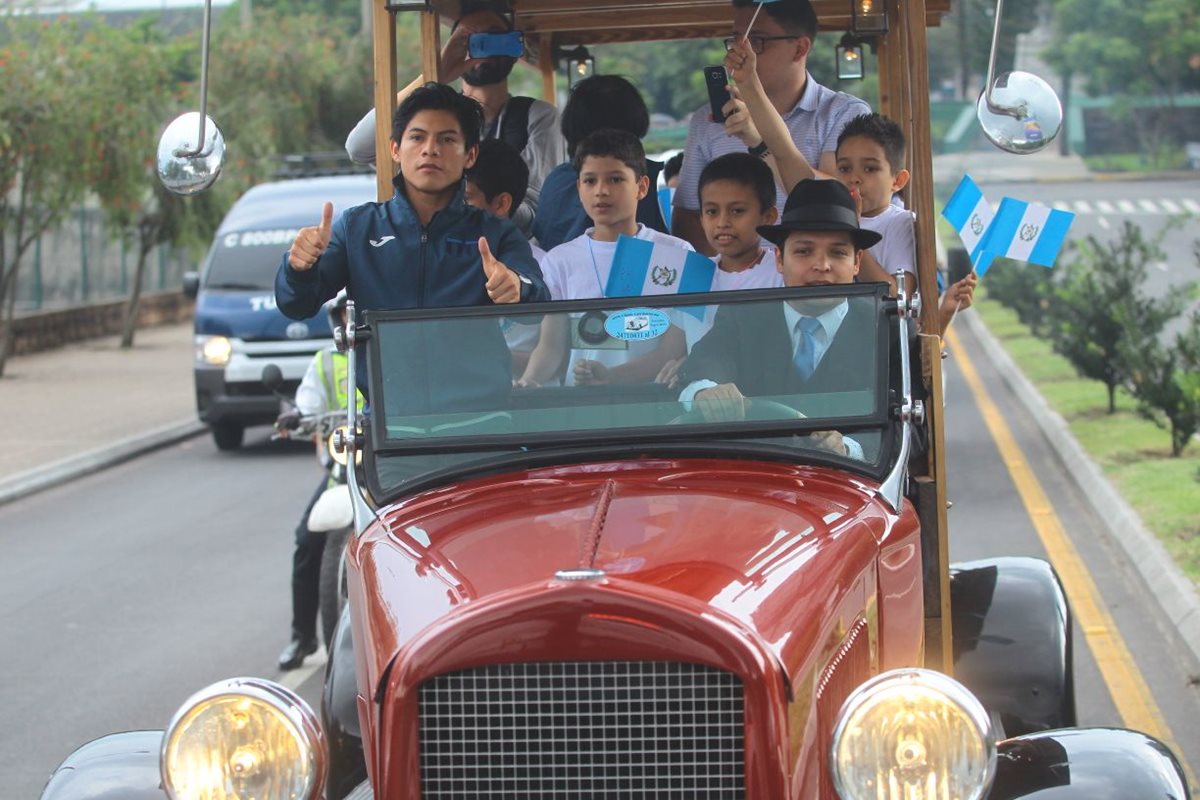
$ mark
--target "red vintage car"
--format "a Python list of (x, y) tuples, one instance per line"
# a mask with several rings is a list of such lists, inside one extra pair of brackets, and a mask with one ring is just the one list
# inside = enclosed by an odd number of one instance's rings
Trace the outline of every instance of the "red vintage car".
[[(326, 678), (322, 721), (286, 688), (246, 678), (211, 686), (186, 702), (166, 730), (110, 736), (76, 751), (51, 780), (43, 800), (414, 798), (992, 798), (1188, 797), (1181, 767), (1164, 745), (1135, 731), (1074, 729), (1069, 610), (1053, 570), (1038, 560), (1008, 558), (954, 566), (950, 574), (955, 679), (926, 668), (927, 597), (940, 580), (924, 555), (934, 544), (909, 497), (908, 463), (924, 447), (910, 367), (908, 303), (888, 298), (883, 284), (369, 314), (342, 339), (366, 347), (370, 411), (345, 441), (363, 460), (350, 474), (357, 529), (344, 554), (347, 599)], [(514, 388), (505, 330), (558, 315), (580, 332), (598, 324), (605, 336), (587, 341), (591, 356), (634, 349), (675, 324), (702, 340), (716, 314), (759, 321), (813, 304), (847, 310), (837, 355), (853, 367), (796, 390), (751, 393), (740, 413), (714, 413), (689, 399), (688, 385), (632, 384)], [(791, 353), (755, 340), (738, 375), (789, 368)]]

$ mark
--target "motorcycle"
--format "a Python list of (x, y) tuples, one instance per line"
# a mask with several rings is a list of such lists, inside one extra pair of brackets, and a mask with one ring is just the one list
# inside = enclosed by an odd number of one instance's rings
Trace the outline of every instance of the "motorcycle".
[(318, 461), (328, 473), (327, 486), (309, 512), (307, 526), (310, 531), (325, 534), (319, 581), (319, 614), (323, 640), (327, 650), (331, 649), (335, 629), (345, 603), (346, 592), (343, 562), (345, 546), (353, 527), (353, 514), (349, 487), (346, 481), (346, 454), (334, 447), (335, 433), (346, 425), (346, 411), (340, 410), (305, 415), (301, 413), (292, 400), (281, 393), (282, 375), (277, 366), (270, 364), (263, 369), (263, 383), (282, 400), (283, 408), (275, 423), (276, 433), (272, 435), (273, 440), (302, 437), (315, 440)]

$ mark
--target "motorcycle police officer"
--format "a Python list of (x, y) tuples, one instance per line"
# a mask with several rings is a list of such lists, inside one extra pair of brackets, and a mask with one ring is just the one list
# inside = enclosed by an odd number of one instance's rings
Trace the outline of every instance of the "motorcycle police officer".
[[(291, 640), (279, 656), (278, 665), (281, 670), (291, 670), (300, 667), (306, 657), (318, 650), (317, 624), (319, 604), (319, 583), (326, 533), (309, 530), (308, 523), (311, 510), (328, 485), (328, 476), (323, 476), (303, 513), (295, 532), (296, 539), (292, 573), (292, 613)], [(349, 401), (347, 384), (348, 368), (347, 356), (331, 345), (315, 354), (307, 369), (295, 396), (296, 412), (306, 416), (345, 410)], [(327, 304), (331, 327), (344, 326), (348, 296), (345, 290)], [(323, 465), (328, 459), (328, 455), (321, 441), (317, 443)], [(363, 398), (359, 393), (358, 402), (361, 408)]]

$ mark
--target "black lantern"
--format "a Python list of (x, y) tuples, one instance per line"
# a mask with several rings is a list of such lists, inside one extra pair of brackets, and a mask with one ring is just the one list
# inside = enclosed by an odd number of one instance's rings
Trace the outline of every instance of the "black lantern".
[(886, 34), (888, 30), (888, 24), (886, 12), (883, 6), (883, 0), (851, 0), (852, 20), (851, 32), (858, 38), (868, 38)]
[(585, 46), (580, 45), (564, 53), (566, 63), (568, 87), (572, 88), (580, 81), (593, 75), (595, 71), (595, 63), (593, 57)]
[(851, 34), (847, 32), (842, 38), (836, 49), (836, 72), (839, 80), (858, 80), (864, 78), (863, 50), (862, 43)]

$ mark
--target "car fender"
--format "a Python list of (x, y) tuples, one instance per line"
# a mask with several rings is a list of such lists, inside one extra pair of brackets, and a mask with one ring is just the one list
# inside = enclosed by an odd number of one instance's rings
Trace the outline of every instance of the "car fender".
[(1004, 738), (1076, 725), (1072, 662), (1071, 614), (1064, 591), (1052, 567), (1045, 560), (1023, 557), (1000, 557), (950, 565), (954, 676), (975, 694), (1002, 728)]
[(71, 753), (52, 774), (41, 795), (41, 800), (166, 800), (167, 796), (161, 785), (160, 759), (163, 731), (132, 731), (113, 734), (88, 742)]
[(1190, 796), (1186, 779), (1180, 763), (1165, 744), (1143, 733), (1124, 729), (1084, 728), (1043, 732), (1005, 740), (998, 744), (997, 773), (985, 800), (1134, 800), (1140, 798), (1160, 798), (1164, 800), (1187, 800)]

